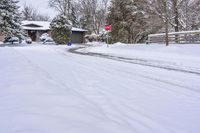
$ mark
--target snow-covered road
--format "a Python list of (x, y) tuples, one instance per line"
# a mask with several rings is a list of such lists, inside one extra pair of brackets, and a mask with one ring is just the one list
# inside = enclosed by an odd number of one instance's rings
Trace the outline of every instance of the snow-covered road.
[(74, 54), (68, 52), (66, 46), (51, 46), (34, 45), (23, 47), (4, 47), (0, 48), (0, 62), (1, 66), (0, 71), (0, 133), (80, 133), (200, 133), (200, 75), (181, 72), (171, 71), (164, 69), (156, 68), (101, 58), (87, 56)]

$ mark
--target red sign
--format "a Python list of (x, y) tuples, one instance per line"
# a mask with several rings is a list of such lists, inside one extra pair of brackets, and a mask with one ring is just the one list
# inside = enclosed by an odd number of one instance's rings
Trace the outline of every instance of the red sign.
[(110, 25), (106, 24), (108, 25), (105, 25), (105, 30), (108, 31), (110, 30)]

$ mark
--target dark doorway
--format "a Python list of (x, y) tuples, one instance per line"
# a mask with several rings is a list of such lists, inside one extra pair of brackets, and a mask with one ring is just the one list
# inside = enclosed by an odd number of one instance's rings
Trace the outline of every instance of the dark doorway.
[(37, 35), (36, 37), (37, 32), (35, 31), (28, 31), (28, 36), (33, 40), (31, 41), (36, 41), (36, 39)]

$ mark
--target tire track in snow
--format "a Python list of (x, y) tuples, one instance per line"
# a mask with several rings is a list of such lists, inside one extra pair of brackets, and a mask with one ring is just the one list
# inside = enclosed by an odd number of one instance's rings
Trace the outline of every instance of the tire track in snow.
[[(134, 74), (136, 74), (142, 78), (148, 79), (152, 81), (161, 82), (159, 83), (167, 84), (171, 86), (175, 86), (183, 89), (197, 93), (200, 93), (200, 91), (192, 87), (191, 89), (191, 87), (182, 85), (177, 83), (171, 82), (168, 80), (163, 80), (157, 77), (147, 76), (148, 75), (143, 75), (136, 73)], [(87, 47), (84, 46), (80, 46), (82, 47), (78, 47), (69, 49), (66, 50), (69, 51), (71, 53), (77, 54), (80, 55), (90, 56), (95, 57), (99, 57), (101, 58), (101, 56), (98, 56), (88, 54), (84, 52), (80, 52), (76, 50), (85, 49)], [(116, 60), (116, 59), (109, 58), (105, 58), (108, 56), (106, 55), (105, 54), (102, 58), (110, 59), (114, 60), (116, 61)], [(58, 53), (66, 56), (66, 53), (60, 53), (60, 51), (55, 51)], [(128, 63), (126, 61), (120, 60), (118, 60), (117, 61), (120, 61)], [(129, 63), (134, 64), (136, 63), (131, 62), (128, 62)], [(179, 72), (181, 71), (178, 70), (173, 70)], [(200, 75), (195, 73), (196, 76), (198, 76)], [(185, 72), (184, 70), (184, 73), (188, 73), (187, 71)], [(168, 89), (171, 91), (172, 91), (174, 90)], [(137, 64), (135, 65), (139, 65), (141, 64)], [(143, 65), (141, 66), (145, 66), (147, 65)], [(155, 67), (153, 68), (157, 68), (159, 67)], [(168, 70), (170, 69), (166, 69), (164, 70)], [(96, 54), (96, 53), (94, 53), (92, 54)], [(104, 69), (103, 69), (104, 71), (106, 70)], [(89, 47), (91, 46), (86, 46)], [(100, 54), (97, 53), (98, 55)], [(190, 71), (189, 73), (191, 74)], [(69, 56), (68, 54), (67, 56)], [(124, 58), (123, 56), (122, 58)], [(90, 69), (91, 71), (91, 68)]]
[[(147, 115), (144, 116), (142, 112), (139, 111), (141, 110), (135, 110), (134, 108), (126, 106), (122, 106), (125, 108), (131, 111), (131, 112), (135, 112), (134, 114), (137, 116), (131, 115), (131, 116), (126, 113), (121, 107), (119, 108), (116, 104), (116, 103), (109, 102), (108, 105), (108, 109), (111, 108), (115, 110), (113, 113), (115, 114), (107, 114), (107, 117), (113, 121), (120, 124), (124, 125), (125, 124), (131, 128), (131, 126), (134, 122), (134, 126), (136, 124), (138, 126), (144, 127), (146, 129), (151, 130), (153, 126), (154, 127), (160, 127), (160, 132), (168, 132), (168, 130), (163, 127), (162, 128), (162, 124), (160, 124), (156, 121), (153, 121), (153, 119)], [(117, 120), (113, 120), (112, 117), (118, 117), (120, 116), (124, 116), (120, 118), (117, 119), (120, 119), (119, 122)], [(102, 97), (109, 97), (107, 98), (111, 97), (108, 95), (108, 96), (104, 93), (101, 93)], [(78, 92), (81, 96), (82, 94), (79, 90)], [(143, 120), (137, 120), (137, 118), (141, 118)], [(153, 79), (151, 80), (157, 81), (157, 79)], [(145, 78), (149, 79), (149, 77), (142, 77)], [(174, 86), (174, 84), (171, 85)], [(183, 87), (181, 86), (180, 86), (181, 88)], [(87, 95), (86, 98), (88, 98)], [(145, 122), (148, 121), (147, 123)], [(136, 128), (135, 130), (137, 131)], [(90, 95), (89, 98), (90, 99)], [(88, 100), (90, 101), (92, 100)], [(150, 126), (149, 124), (150, 122)], [(151, 76), (150, 77), (151, 79)], [(104, 108), (103, 109), (104, 111)], [(123, 123), (120, 123), (121, 122)]]
[[(145, 116), (140, 112), (130, 108), (126, 106), (121, 103), (119, 104), (121, 105), (126, 109), (131, 110), (131, 112), (136, 112), (133, 114), (137, 115), (135, 117), (132, 115), (133, 116), (126, 115), (128, 114), (123, 111), (125, 110), (120, 110), (123, 108), (119, 108), (114, 101), (114, 104), (110, 98), (111, 95), (109, 95), (114, 93), (112, 91), (108, 92), (110, 90), (104, 90), (102, 87), (101, 90), (95, 90), (98, 94), (98, 95), (97, 95), (92, 92), (92, 96), (90, 93), (88, 97), (88, 90), (86, 91), (87, 93), (84, 93), (85, 90), (81, 91), (80, 90), (82, 89), (79, 89), (79, 92), (83, 95), (85, 95), (88, 99), (92, 99), (92, 97), (99, 97), (99, 96), (100, 93), (100, 98), (104, 99), (108, 99), (105, 101), (110, 101), (105, 103), (107, 104), (100, 108), (107, 112), (110, 108), (114, 109), (114, 110), (108, 113), (107, 116), (110, 120), (114, 121), (122, 125), (125, 125), (130, 128), (137, 132), (142, 132), (139, 127), (141, 127), (143, 131), (154, 131), (155, 129), (152, 127), (156, 126), (158, 127), (159, 125), (159, 129), (157, 129), (157, 131), (161, 132), (165, 132), (169, 130), (167, 129), (165, 129), (163, 125), (158, 123), (157, 121), (154, 121), (149, 117), (145, 115)], [(60, 51), (56, 51), (60, 54), (65, 55), (64, 53), (60, 53)], [(101, 103), (100, 103), (95, 100), (98, 104), (103, 104)], [(142, 119), (141, 120), (137, 119), (138, 117)], [(89, 68), (87, 68), (85, 69), (89, 69)], [(105, 71), (105, 69), (102, 70)], [(107, 73), (106, 71), (105, 75)], [(94, 70), (96, 70), (95, 68)], [(142, 76), (141, 78), (143, 78)], [(91, 70), (91, 67), (90, 69)], [(94, 72), (95, 74), (95, 71)], [(149, 122), (146, 122), (147, 121)]]
[[(128, 58), (117, 56), (109, 55), (107, 54), (97, 53), (85, 51), (83, 52), (79, 50), (83, 50), (87, 48), (88, 46), (86, 47), (81, 47), (69, 49), (68, 51), (71, 53), (82, 55), (97, 57), (103, 58), (110, 59), (123, 62), (139, 65), (151, 67), (157, 68), (164, 69), (172, 71), (175, 71), (187, 73), (198, 75), (200, 75), (200, 70), (198, 69), (194, 69), (187, 67), (180, 67), (173, 64), (167, 64), (167, 62), (164, 62), (152, 60), (147, 60), (135, 58)], [(159, 65), (162, 64), (164, 65)], [(166, 64), (163, 64), (164, 63)]]
[[(129, 61), (126, 60), (127, 58), (103, 54), (98, 53), (88, 52), (85, 49), (88, 47), (92, 47), (90, 45), (88, 46), (83, 46), (70, 49), (67, 50), (71, 53), (82, 55), (96, 57), (110, 59), (112, 60), (124, 62), (139, 65), (146, 66), (150, 67), (163, 69), (173, 71), (186, 73), (193, 74), (199, 76), (200, 76), (200, 72), (196, 71), (181, 69), (175, 67), (177, 66), (174, 66), (174, 68), (154, 65), (152, 64), (148, 64), (148, 61), (146, 60), (138, 59), (134, 59), (128, 58), (129, 59), (131, 60)], [(197, 93), (200, 93), (200, 91), (194, 88), (188, 87), (190, 86), (185, 86), (180, 84), (171, 82), (167, 80), (163, 80), (159, 78), (149, 76), (145, 75), (137, 74), (139, 76), (143, 78), (158, 82), (170, 85), (170, 86), (174, 86), (187, 90)], [(141, 63), (136, 61), (144, 61)], [(85, 50), (85, 51), (83, 52), (79, 50)]]
[[(30, 56), (28, 56), (24, 53), (18, 50), (13, 48), (13, 52), (16, 52), (18, 54), (30, 64), (37, 70), (38, 70), (45, 75), (49, 77), (52, 81), (56, 83), (63, 89), (65, 89), (69, 91), (73, 94), (74, 94), (84, 100), (83, 101), (87, 103), (86, 105), (90, 108), (96, 111), (96, 112), (100, 111), (101, 113), (97, 115), (97, 114), (90, 112), (84, 112), (84, 113), (89, 115), (95, 118), (97, 118), (102, 121), (107, 120), (109, 122), (111, 122), (124, 128), (130, 129), (132, 127), (129, 125), (123, 124), (118, 121), (111, 119), (109, 115), (105, 112), (103, 108), (95, 103), (95, 102), (90, 100), (87, 96), (84, 95), (79, 91), (75, 89), (70, 88), (70, 86), (69, 86), (58, 77), (55, 78), (54, 76), (42, 67), (40, 63), (40, 65), (33, 61), (28, 58)], [(44, 115), (42, 114), (37, 114), (40, 115)], [(106, 96), (102, 94), (104, 97)], [(65, 59), (64, 57), (63, 59)], [(73, 108), (75, 108), (74, 106)], [(134, 130), (136, 130), (135, 128)], [(62, 56), (61, 57), (62, 59)]]
[[(113, 104), (112, 100), (113, 99), (109, 97), (115, 94), (111, 91), (101, 88), (101, 94), (104, 99), (108, 99), (105, 107), (102, 108), (105, 110), (110, 110), (110, 108), (114, 109), (112, 113), (111, 111), (109, 114), (110, 119), (114, 119), (113, 121), (119, 121), (119, 123), (125, 124), (128, 126), (134, 125), (134, 127), (136, 131), (140, 132), (138, 127), (142, 127), (143, 130), (153, 131), (154, 130), (153, 127), (159, 127), (159, 129), (157, 129), (157, 131), (162, 132), (176, 132), (172, 129), (167, 129), (164, 127), (165, 121), (164, 123), (160, 123), (152, 118), (146, 114), (142, 113), (141, 111), (127, 105), (126, 105), (122, 102), (120, 105), (120, 106), (122, 105), (123, 106), (119, 108), (119, 105), (115, 105), (117, 104), (114, 102)], [(159, 80), (159, 78), (148, 76), (142, 75), (137, 73), (136, 75), (140, 77), (140, 78), (144, 78), (154, 82), (159, 82), (163, 84), (168, 84), (166, 85), (171, 86), (175, 86), (179, 88), (183, 88), (191, 91), (190, 88), (187, 87), (176, 83), (171, 82), (167, 80)], [(130, 110), (130, 112), (134, 112), (134, 115), (127, 115), (127, 114), (126, 110)], [(155, 88), (156, 85), (154, 83), (154, 87), (147, 82), (146, 85), (151, 88)], [(91, 95), (93, 96), (88, 96), (89, 100), (91, 97), (95, 97), (95, 94)], [(169, 86), (169, 91), (173, 93), (174, 92), (172, 88), (171, 90)], [(185, 93), (183, 94), (187, 96), (187, 93)], [(106, 69), (101, 70), (104, 71), (106, 71)], [(158, 90), (159, 88), (160, 87), (156, 87)], [(84, 93), (83, 91), (83, 95), (85, 95)], [(139, 79), (138, 83), (140, 81)], [(118, 103), (120, 102), (118, 101), (117, 101)], [(115, 119), (116, 118), (118, 119), (116, 120)], [(99, 66), (98, 64), (97, 66)], [(135, 78), (134, 80), (136, 80)], [(140, 119), (137, 119), (138, 118)]]

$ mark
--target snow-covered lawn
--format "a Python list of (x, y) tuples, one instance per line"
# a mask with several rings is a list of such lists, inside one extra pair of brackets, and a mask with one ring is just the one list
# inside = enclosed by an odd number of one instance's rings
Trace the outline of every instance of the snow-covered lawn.
[[(0, 132), (3, 133), (200, 133), (200, 75), (184, 72), (174, 71), (118, 61), (103, 58), (73, 54), (67, 51), (68, 47), (64, 46), (44, 45), (30, 45), (18, 47), (0, 47)], [(108, 48), (104, 46), (84, 49), (84, 51), (99, 52), (119, 56), (149, 60), (157, 60), (165, 62), (173, 62), (197, 69), (199, 69), (200, 45), (182, 46), (174, 45), (167, 48), (160, 45), (153, 45), (145, 46), (141, 45), (129, 46), (116, 45)]]
[[(163, 44), (148, 44), (150, 45), (142, 44), (128, 44), (118, 43), (111, 45), (107, 48), (107, 45), (103, 43), (101, 43), (96, 42), (93, 44), (97, 47), (90, 47), (90, 51), (104, 53), (110, 53), (119, 55), (134, 56), (139, 56), (149, 58), (166, 59), (171, 57), (165, 55), (171, 55), (173, 58), (175, 54), (176, 56), (174, 57), (180, 56), (189, 58), (191, 56), (198, 58), (197, 56), (200, 56), (200, 44), (171, 44), (168, 46), (167, 47)], [(162, 55), (162, 57), (158, 57), (161, 55)], [(88, 43), (91, 44), (93, 43)]]
[(181, 67), (188, 67), (192, 69), (192, 68), (197, 70), (200, 71), (200, 45), (198, 44), (171, 44), (167, 47), (163, 44), (152, 44), (148, 45), (142, 44), (132, 44), (134, 45), (117, 43), (118, 44), (110, 45), (108, 49), (107, 46), (100, 43), (96, 43), (95, 45), (99, 47), (91, 47), (86, 50), (90, 52), (91, 52), (107, 54), (109, 55), (135, 59), (140, 60), (142, 60), (154, 63), (158, 61), (161, 66), (161, 64), (174, 65)]

